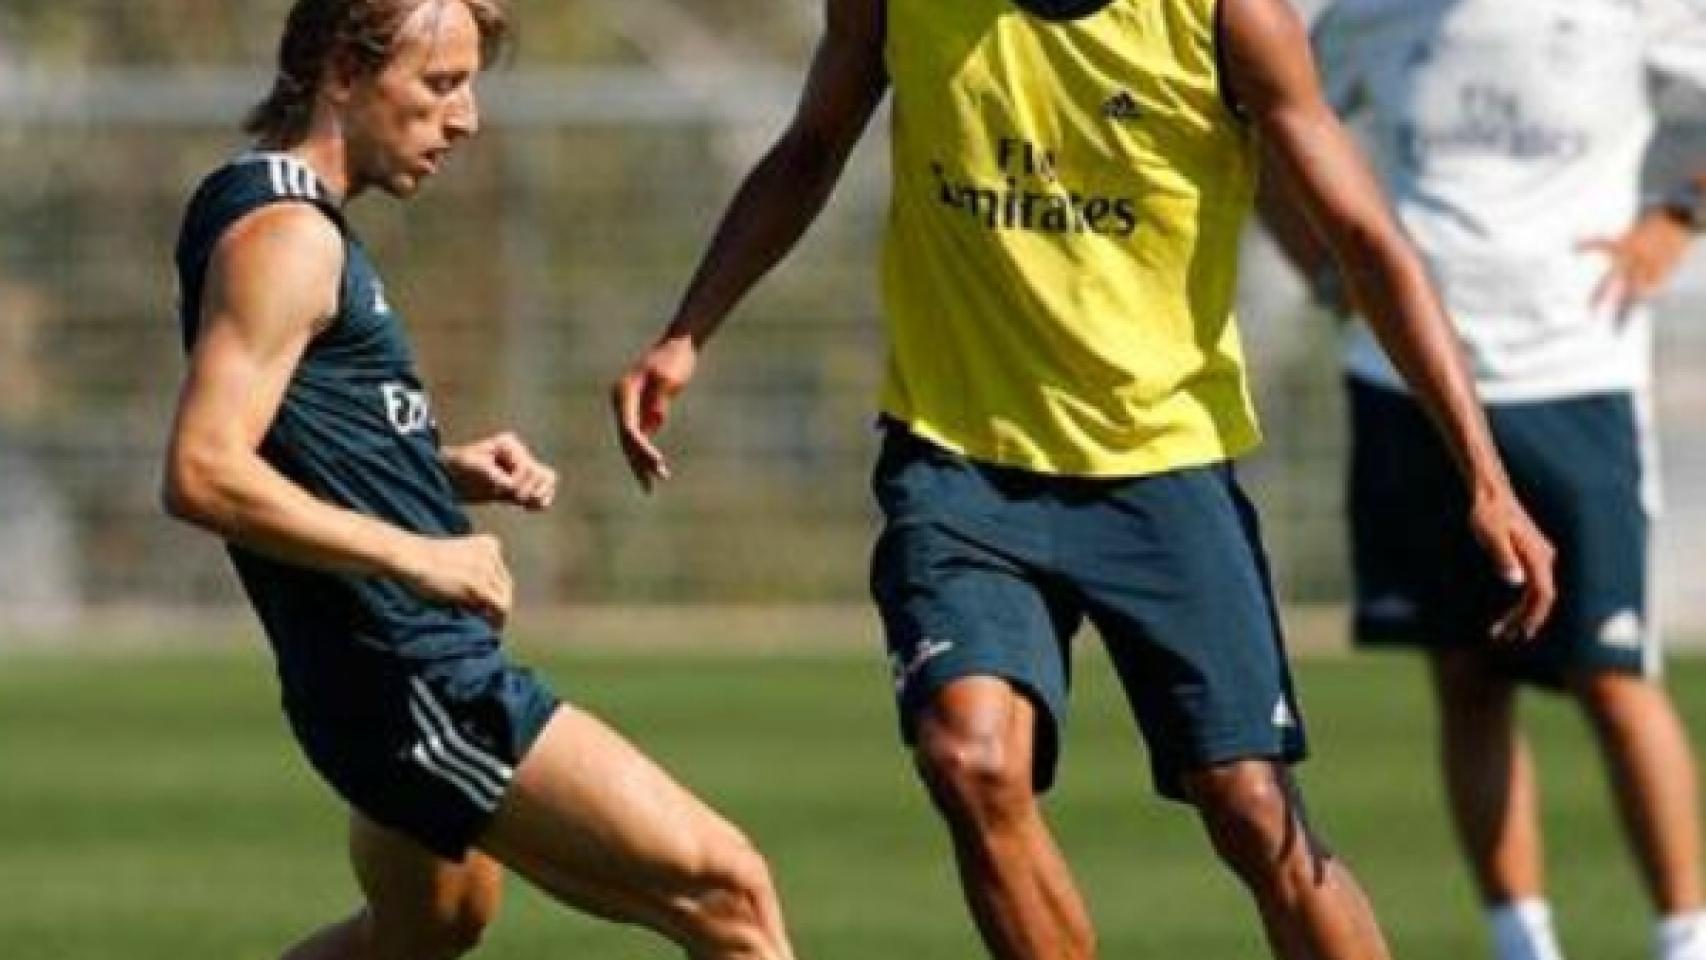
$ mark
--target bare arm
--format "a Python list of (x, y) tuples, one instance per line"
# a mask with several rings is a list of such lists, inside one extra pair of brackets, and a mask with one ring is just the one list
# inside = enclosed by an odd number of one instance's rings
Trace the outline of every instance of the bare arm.
[(822, 209), (889, 85), (883, 61), (883, 0), (827, 0), (827, 27), (814, 55), (800, 103), (788, 128), (748, 175), (731, 202), (673, 318), (660, 338), (618, 379), (612, 394), (619, 438), (633, 472), (645, 488), (668, 476), (667, 462), (652, 440), (667, 419), (670, 403), (692, 378), (700, 349), (749, 290), (792, 249)]
[(259, 446), (278, 410), (290, 379), (315, 331), (334, 311), (343, 255), (341, 239), (325, 219), (303, 205), (281, 204), (259, 210), (234, 227), (215, 252), (204, 297), (201, 328), (180, 397), (166, 456), (163, 497), (168, 513), (255, 551), (296, 564), (337, 572), (395, 577), (433, 599), (469, 606), (500, 620), (509, 605), (509, 579), (494, 538), (429, 539), (316, 498), (279, 473), (258, 454)]
[(1501, 628), (1517, 627), (1531, 636), (1544, 620), (1552, 601), (1551, 549), (1515, 499), (1484, 418), (1457, 341), (1420, 260), (1392, 217), (1371, 170), (1320, 94), (1304, 28), (1286, 0), (1223, 0), (1224, 43), (1232, 90), (1247, 111), (1264, 148), (1264, 160), (1338, 262), (1352, 294), (1385, 349), (1441, 431), (1471, 489), (1475, 531), (1508, 583), (1525, 586), (1524, 596)]
[(1318, 235), (1281, 178), (1268, 171), (1262, 178), (1258, 200), (1258, 210), (1261, 221), (1283, 257), (1300, 276), (1317, 306), (1339, 313), (1347, 312), (1349, 303), (1333, 252)]
[(665, 336), (688, 336), (702, 346), (745, 293), (792, 249), (826, 204), (851, 153), (888, 87), (883, 58), (882, 0), (827, 0), (827, 28), (817, 47), (796, 112), (786, 130), (746, 178), (730, 204)]

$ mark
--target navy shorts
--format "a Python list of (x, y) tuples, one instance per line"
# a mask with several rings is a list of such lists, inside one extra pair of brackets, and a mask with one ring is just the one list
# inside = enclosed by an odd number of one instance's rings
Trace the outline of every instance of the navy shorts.
[(1556, 548), (1557, 605), (1547, 625), (1533, 644), (1495, 646), (1486, 642), (1491, 623), (1512, 599), (1469, 529), (1467, 488), (1432, 423), (1409, 395), (1352, 380), (1348, 383), (1353, 443), (1349, 497), (1356, 589), (1355, 638), (1364, 646), (1395, 645), (1431, 648), (1480, 644), (1500, 672), (1512, 679), (1556, 687), (1573, 671), (1615, 671), (1647, 676), (1657, 670), (1657, 648), (1646, 621), (1649, 514), (1644, 503), (1640, 433), (1634, 400), (1629, 394), (1604, 394), (1548, 401), (1489, 405), (1487, 412), (1493, 435), (1520, 500)]
[(1253, 509), (1225, 464), (1135, 478), (1102, 479), (1053, 476), (971, 462), (890, 423), (875, 471), (873, 489), (887, 521), (874, 550), (871, 586), (884, 623), (904, 739), (913, 742), (918, 717), (935, 693), (954, 680), (979, 676), (1005, 679), (1039, 708), (1034, 784), (1043, 791), (1054, 779), (1070, 680), (1072, 636), (1086, 617), (1100, 632), (1148, 745), (1154, 784), (1162, 795), (1180, 799), (1182, 774), (1235, 759), (1264, 758), (1293, 762), (1305, 756), (1305, 734), (1292, 687)]
[(280, 651), (285, 713), (311, 764), (350, 805), (375, 822), (407, 835), (447, 860), (461, 861), (495, 813), (519, 764), (559, 704), (557, 699), (531, 671), (513, 665), (503, 653), (495, 636), (473, 641), (428, 660), (409, 659), (386, 647), (346, 636)]

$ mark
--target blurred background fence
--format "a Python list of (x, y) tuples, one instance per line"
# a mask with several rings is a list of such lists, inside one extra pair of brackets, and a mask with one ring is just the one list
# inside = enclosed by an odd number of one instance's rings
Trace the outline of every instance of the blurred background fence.
[[(641, 497), (626, 477), (607, 425), (606, 385), (665, 318), (738, 179), (785, 120), (821, 17), (821, 0), (523, 0), (518, 61), (483, 82), (486, 131), (414, 205), (362, 201), (353, 212), (410, 324), (449, 439), (514, 425), (566, 472), (565, 499), (545, 517), (484, 516), (507, 540), (529, 604), (834, 603), (860, 601), (873, 516), (866, 491), (874, 391), (883, 360), (874, 269), (886, 204), (885, 119), (876, 122), (829, 210), (787, 265), (762, 286), (726, 331), (668, 435), (679, 475), (659, 497)], [(133, 610), (168, 616), (235, 609), (241, 597), (215, 545), (164, 520), (156, 506), (159, 451), (181, 371), (171, 250), (183, 202), (203, 172), (243, 146), (234, 124), (263, 88), (286, 0), (2, 0), (0, 25), (0, 625), (78, 625), (88, 614)], [(1243, 312), (1271, 443), (1245, 470), (1265, 514), (1283, 592), (1292, 603), (1342, 603), (1346, 591), (1341, 522), (1342, 425), (1332, 323), (1306, 309), (1298, 286), (1254, 233), (1248, 245)], [(1662, 305), (1660, 421), (1666, 440), (1667, 515), (1661, 546), (1661, 607), (1682, 633), (1706, 630), (1706, 327), (1706, 260), (1697, 254)], [(1706, 109), (1677, 92), (1660, 166), (1706, 160)]]

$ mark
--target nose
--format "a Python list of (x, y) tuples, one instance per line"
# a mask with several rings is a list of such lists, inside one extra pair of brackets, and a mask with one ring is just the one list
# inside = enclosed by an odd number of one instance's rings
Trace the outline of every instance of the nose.
[(478, 100), (473, 85), (469, 84), (463, 88), (450, 105), (446, 113), (445, 125), (448, 136), (453, 139), (462, 139), (473, 136), (479, 131), (480, 121)]

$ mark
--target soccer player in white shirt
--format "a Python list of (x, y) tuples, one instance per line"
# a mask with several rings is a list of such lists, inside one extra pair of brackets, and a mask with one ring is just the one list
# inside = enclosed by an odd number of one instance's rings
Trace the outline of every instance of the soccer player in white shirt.
[[(1373, 161), (1405, 226), (1424, 254), (1453, 315), (1518, 493), (1559, 549), (1559, 607), (1536, 643), (1517, 647), (1489, 643), (1484, 624), (1500, 590), (1446, 517), (1468, 506), (1448, 481), (1451, 466), (1367, 325), (1350, 324), (1345, 355), (1353, 434), (1351, 507), (1359, 642), (1416, 644), (1429, 650), (1440, 714), (1442, 764), (1452, 815), (1482, 897), (1500, 960), (1555, 960), (1560, 956), (1544, 892), (1537, 790), (1528, 747), (1515, 722), (1515, 692), (1524, 682), (1565, 691), (1580, 704), (1598, 736), (1628, 836), (1659, 916), (1653, 948), (1658, 960), (1706, 960), (1695, 770), (1687, 734), (1658, 678), (1658, 646), (1647, 617), (1647, 533), (1653, 502), (1641, 412), (1651, 373), (1651, 320), (1645, 303), (1674, 271), (1696, 226), (1706, 171), (1643, 205), (1639, 175), (1656, 127), (1651, 80), (1656, 72), (1706, 85), (1706, 1), (1682, 0), (1332, 0), (1315, 23), (1316, 48), (1327, 93), (1343, 113), (1360, 115)], [(1284, 245), (1326, 298), (1356, 303), (1357, 277), (1339, 285), (1322, 246), (1283, 201), (1284, 184), (1276, 184), (1269, 214)]]

